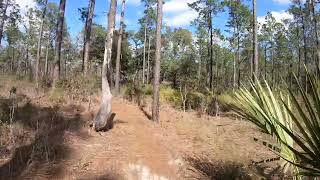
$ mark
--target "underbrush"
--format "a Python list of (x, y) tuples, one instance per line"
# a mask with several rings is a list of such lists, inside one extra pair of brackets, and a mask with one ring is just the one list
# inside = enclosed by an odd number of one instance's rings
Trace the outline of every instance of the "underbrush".
[(58, 80), (50, 94), (50, 100), (56, 103), (65, 103), (68, 99), (72, 100), (76, 100), (84, 102), (86, 102), (90, 101), (90, 97), (94, 94), (99, 92), (101, 86), (101, 82), (100, 78), (95, 76), (95, 77), (86, 78), (82, 76), (75, 76), (75, 77), (63, 79)]
[[(182, 92), (179, 90), (174, 88), (169, 84), (161, 84), (160, 89), (160, 101), (164, 102), (169, 104), (175, 108), (179, 109), (183, 109), (183, 103), (185, 99), (185, 106), (186, 110), (194, 110), (198, 112), (199, 116), (205, 114), (212, 115), (216, 115), (222, 112), (227, 112), (230, 110), (227, 104), (232, 100), (228, 92), (221, 94), (215, 94), (209, 91), (205, 91), (201, 92), (196, 90), (191, 90), (187, 92)], [(142, 106), (146, 99), (147, 98), (152, 96), (152, 85), (149, 84), (145, 85), (129, 82), (124, 86), (123, 95), (127, 100), (133, 101)]]

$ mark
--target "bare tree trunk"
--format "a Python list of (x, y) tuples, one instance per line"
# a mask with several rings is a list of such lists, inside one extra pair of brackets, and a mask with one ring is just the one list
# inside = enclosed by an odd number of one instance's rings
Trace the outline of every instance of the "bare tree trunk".
[(46, 47), (46, 50), (45, 63), (44, 75), (47, 76), (48, 74), (48, 61), (49, 47), (50, 43), (49, 45), (50, 41), (50, 37), (49, 35)]
[(12, 74), (14, 71), (14, 66), (15, 54), (15, 50), (13, 46), (12, 49), (12, 55), (11, 68), (10, 69)]
[(39, 77), (40, 65), (41, 51), (42, 39), (43, 33), (43, 29), (45, 18), (47, 7), (48, 0), (45, 0), (44, 3), (44, 8), (42, 14), (42, 18), (40, 26), (40, 33), (38, 38), (37, 51), (36, 61), (35, 74), (36, 88), (40, 87), (39, 86)]
[(237, 74), (236, 65), (236, 53), (234, 53), (234, 55), (233, 60), (234, 58), (233, 65), (233, 92), (236, 88), (236, 72)]
[(150, 80), (150, 49), (151, 37), (149, 34), (148, 41), (148, 50), (147, 65), (147, 84), (149, 84)]
[(202, 53), (201, 55), (202, 49), (202, 45), (201, 44), (203, 43), (198, 43), (200, 44), (199, 47), (199, 55), (198, 70), (198, 86), (199, 88), (201, 84), (201, 80), (202, 70), (201, 72), (202, 68)]
[[(307, 63), (307, 47), (306, 32), (305, 23), (304, 16), (302, 8), (301, 2), (302, 1), (298, 0), (298, 3), (300, 12), (302, 27), (303, 38), (304, 50), (304, 64), (306, 67)], [(307, 79), (306, 73), (306, 71), (303, 75), (303, 84), (305, 87), (305, 91), (307, 91), (307, 82), (306, 77)]]
[(210, 90), (213, 90), (213, 83), (212, 85), (213, 81), (213, 37), (212, 22), (212, 12), (210, 8), (209, 12), (209, 16), (210, 20), (209, 18), (210, 38), (210, 63), (209, 72), (210, 80), (209, 84)]
[[(9, 0), (6, 0), (6, 2), (4, 6), (5, 7), (1, 7), (1, 10), (3, 10), (1, 15), (3, 16), (0, 18), (0, 46), (1, 48), (1, 43), (3, 35), (4, 21), (5, 23), (6, 18), (6, 14), (9, 2)], [(1, 4), (3, 5), (3, 1)]]
[(264, 65), (264, 69), (265, 67), (264, 72), (264, 78), (266, 81), (267, 77), (267, 45), (265, 45), (264, 52), (264, 57), (265, 55), (264, 60), (265, 60)]
[(297, 49), (298, 47), (298, 73), (297, 71), (298, 76), (298, 80), (302, 81), (301, 80), (301, 55), (300, 40), (300, 33), (298, 23), (296, 28), (297, 28), (296, 34), (297, 32), (296, 36), (297, 34), (298, 44), (297, 42), (298, 46)]
[(318, 34), (318, 25), (317, 18), (315, 10), (316, 3), (315, 5), (315, 0), (311, 0), (312, 5), (310, 6), (312, 6), (313, 22), (314, 30), (316, 41), (316, 47), (317, 67), (316, 71), (317, 71), (318, 76), (320, 76), (320, 42)]
[(273, 77), (271, 77), (272, 87), (273, 87), (275, 83), (274, 80), (275, 79), (274, 76), (274, 70), (275, 66), (274, 61), (274, 57), (273, 46), (272, 44), (271, 50), (271, 54), (272, 68), (271, 76)]
[(120, 79), (120, 58), (122, 46), (122, 39), (124, 24), (125, 5), (125, 0), (122, 0), (122, 9), (121, 14), (119, 35), (117, 45), (117, 52), (116, 61), (116, 65), (115, 86), (116, 92), (117, 94), (120, 93), (120, 87), (119, 83)]
[(60, 78), (60, 67), (61, 51), (63, 36), (63, 32), (64, 18), (65, 10), (66, 0), (60, 0), (60, 7), (58, 20), (57, 27), (56, 44), (54, 57), (54, 61), (53, 78), (53, 89), (55, 86), (56, 81)]
[(142, 81), (144, 85), (145, 83), (145, 68), (146, 54), (146, 40), (147, 36), (146, 38), (147, 34), (146, 36), (147, 32), (147, 25), (145, 25), (144, 34), (144, 42), (143, 57), (143, 66), (142, 77)]
[(160, 72), (161, 52), (161, 36), (162, 18), (163, 14), (162, 10), (163, 4), (163, 0), (158, 0), (157, 9), (157, 18), (156, 37), (156, 48), (155, 52), (154, 71), (153, 91), (153, 95), (152, 114), (152, 120), (156, 122), (159, 122), (159, 108), (160, 104), (159, 99), (159, 92), (160, 76)]
[(259, 66), (258, 53), (258, 46), (257, 31), (258, 27), (257, 22), (257, 11), (256, 0), (253, 0), (253, 61), (254, 75), (258, 80), (259, 78), (259, 71), (258, 64)]
[[(234, 47), (233, 62), (233, 92), (236, 88), (236, 72), (237, 74), (236, 65), (236, 58), (237, 54), (236, 49), (236, 43), (235, 36), (236, 32), (235, 27), (233, 28), (234, 34)], [(234, 14), (232, 11), (232, 15), (234, 16)]]
[[(94, 128), (97, 132), (98, 131), (106, 129), (108, 125), (112, 125), (112, 122), (114, 114), (111, 113), (111, 106), (112, 96), (108, 80), (108, 69), (109, 71), (108, 65), (110, 64), (112, 53), (112, 44), (113, 36), (115, 21), (116, 10), (117, 4), (117, 0), (111, 0), (110, 9), (108, 15), (108, 21), (107, 34), (105, 44), (105, 48), (103, 65), (102, 70), (102, 94), (100, 108), (97, 114), (94, 119)], [(110, 126), (107, 128), (111, 128)]]
[(84, 57), (84, 75), (86, 76), (88, 75), (89, 63), (89, 57), (91, 41), (91, 37), (92, 21), (94, 13), (95, 1), (96, 0), (90, 0), (89, 4), (89, 8), (88, 17), (87, 16), (85, 31), (86, 31), (85, 36), (85, 40)]

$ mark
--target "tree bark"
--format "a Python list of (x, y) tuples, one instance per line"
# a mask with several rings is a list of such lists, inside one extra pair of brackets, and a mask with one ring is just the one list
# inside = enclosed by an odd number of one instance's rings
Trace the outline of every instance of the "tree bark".
[(313, 26), (315, 27), (313, 27), (315, 35), (316, 41), (316, 53), (317, 57), (316, 55), (317, 61), (317, 70), (316, 70), (319, 77), (320, 75), (320, 42), (318, 34), (318, 25), (317, 18), (315, 10), (316, 3), (315, 5), (315, 0), (311, 0), (312, 11), (313, 17)]
[[(5, 7), (1, 7), (2, 11), (3, 9), (2, 13), (2, 17), (0, 19), (0, 46), (1, 48), (1, 43), (3, 35), (4, 21), (5, 23), (6, 18), (6, 14), (9, 2), (9, 0), (6, 0), (6, 2), (4, 6)], [(3, 5), (3, 0), (1, 4)]]
[(88, 16), (86, 21), (85, 34), (85, 40), (84, 57), (84, 75), (87, 76), (88, 76), (89, 62), (89, 57), (91, 41), (91, 37), (92, 23), (93, 16), (94, 14), (95, 0), (90, 0), (89, 5), (89, 9)]
[(302, 81), (301, 80), (301, 55), (300, 40), (300, 33), (298, 24), (297, 22), (297, 26), (296, 29), (297, 27), (296, 33), (297, 39), (298, 43), (297, 41), (298, 47), (297, 47), (298, 49), (298, 73), (297, 71), (298, 76), (298, 80)]
[(116, 62), (116, 66), (115, 85), (116, 93), (119, 94), (120, 92), (120, 87), (119, 83), (120, 79), (120, 58), (122, 46), (122, 39), (124, 24), (125, 5), (125, 0), (122, 0), (122, 7), (120, 23), (119, 35), (117, 45), (117, 51)]
[(212, 12), (210, 8), (209, 15), (209, 19), (210, 17), (209, 21), (210, 37), (210, 63), (209, 72), (210, 80), (209, 84), (210, 90), (213, 90), (213, 83), (212, 85), (213, 81), (213, 46), (212, 48), (213, 44), (213, 37), (212, 22)]
[(146, 40), (147, 36), (146, 38), (147, 34), (147, 25), (145, 25), (144, 34), (144, 42), (143, 57), (143, 64), (142, 79), (144, 85), (145, 83), (145, 68), (146, 54)]
[(10, 67), (11, 71), (12, 75), (14, 71), (14, 67), (15, 55), (15, 50), (13, 46), (12, 48), (12, 55), (11, 68)]
[(148, 42), (148, 50), (147, 65), (147, 84), (149, 84), (150, 80), (150, 47), (151, 49), (150, 45), (151, 41), (151, 37), (149, 33)]
[[(304, 51), (304, 65), (307, 66), (307, 47), (306, 32), (304, 16), (301, 3), (301, 0), (298, 0), (298, 2), (301, 20), (302, 25), (303, 41), (304, 47), (303, 45)], [(304, 83), (302, 83), (305, 87), (305, 91), (307, 91), (307, 79), (306, 72), (305, 72), (302, 77), (302, 82)]]
[(115, 21), (116, 10), (117, 4), (117, 0), (111, 0), (110, 9), (108, 15), (108, 21), (107, 34), (105, 42), (105, 48), (103, 64), (102, 71), (102, 94), (100, 108), (97, 114), (94, 119), (94, 128), (96, 131), (100, 131), (105, 129), (108, 128), (112, 128), (108, 125), (111, 125), (113, 120), (114, 114), (111, 113), (111, 104), (112, 96), (108, 80), (108, 70), (110, 70), (108, 66), (110, 65), (112, 52), (112, 46), (113, 36)]
[(254, 75), (258, 80), (259, 78), (259, 71), (258, 64), (259, 66), (258, 53), (258, 46), (257, 31), (258, 27), (257, 22), (257, 11), (256, 0), (253, 0), (253, 61)]
[(48, 74), (48, 59), (49, 49), (50, 37), (48, 37), (48, 41), (46, 47), (46, 51), (45, 62), (44, 75), (47, 76)]
[(39, 77), (40, 65), (41, 51), (42, 39), (43, 33), (43, 29), (45, 18), (47, 7), (48, 0), (45, 0), (44, 3), (44, 8), (42, 13), (42, 17), (40, 27), (40, 33), (38, 38), (37, 51), (36, 61), (35, 74), (36, 88), (40, 87), (39, 86)]
[(265, 45), (264, 50), (264, 57), (265, 55), (264, 60), (264, 69), (265, 67), (264, 72), (264, 78), (266, 81), (267, 77), (267, 45)]
[(53, 87), (54, 89), (57, 80), (59, 80), (60, 76), (60, 65), (61, 55), (61, 51), (63, 36), (63, 32), (64, 18), (65, 10), (66, 0), (60, 0), (59, 14), (57, 26), (56, 41), (54, 58), (54, 62), (53, 79)]
[(163, 0), (158, 0), (157, 9), (157, 18), (156, 37), (156, 47), (155, 52), (154, 71), (153, 91), (153, 95), (152, 114), (152, 120), (156, 122), (159, 122), (159, 108), (160, 104), (159, 99), (159, 91), (160, 77), (160, 73), (161, 53), (161, 35), (162, 21), (163, 11), (162, 13), (163, 4)]

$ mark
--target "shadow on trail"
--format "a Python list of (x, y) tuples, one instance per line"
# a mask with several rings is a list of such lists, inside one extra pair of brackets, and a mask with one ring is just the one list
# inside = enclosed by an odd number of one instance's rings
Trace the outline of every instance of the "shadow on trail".
[[(32, 179), (40, 176), (41, 177), (49, 178), (55, 174), (59, 174), (63, 167), (59, 167), (59, 163), (70, 155), (70, 149), (63, 143), (65, 140), (65, 132), (71, 132), (83, 138), (88, 138), (89, 135), (80, 131), (81, 127), (85, 126), (86, 122), (80, 116), (80, 112), (85, 109), (73, 105), (65, 107), (41, 107), (30, 103), (27, 97), (22, 97), (23, 101), (25, 101), (22, 105), (18, 105), (15, 112), (15, 119), (13, 123), (14, 131), (23, 132), (23, 135), (15, 135), (15, 145), (10, 149), (12, 156), (6, 157), (10, 159), (10, 160), (0, 166), (0, 179), (8, 179), (27, 178)], [(0, 108), (1, 112), (0, 116), (6, 117), (8, 109), (6, 107), (10, 106), (11, 99), (0, 98)], [(20, 101), (19, 98), (16, 99)]]
[(151, 113), (149, 113), (145, 110), (143, 106), (139, 106), (139, 108), (146, 117), (150, 120), (152, 119), (152, 116), (149, 114)]
[(260, 165), (254, 165), (246, 166), (242, 164), (234, 162), (226, 161), (217, 161), (207, 158), (209, 157), (197, 156), (186, 156), (184, 159), (189, 166), (188, 171), (189, 169), (188, 178), (195, 179), (208, 179), (231, 180), (238, 180), (271, 179), (284, 179), (284, 175), (279, 167), (275, 168), (268, 172), (266, 169), (271, 168), (266, 166), (264, 167)]

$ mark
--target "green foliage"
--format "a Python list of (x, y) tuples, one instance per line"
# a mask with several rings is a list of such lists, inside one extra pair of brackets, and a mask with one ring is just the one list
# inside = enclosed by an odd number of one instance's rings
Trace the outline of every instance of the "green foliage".
[(161, 85), (160, 88), (160, 100), (165, 102), (169, 102), (171, 104), (176, 107), (181, 107), (181, 101), (182, 103), (181, 97), (179, 93), (180, 92), (176, 90), (171, 87), (172, 86), (166, 85)]
[(193, 109), (197, 109), (201, 107), (202, 107), (203, 103), (206, 102), (206, 98), (208, 98), (203, 93), (195, 91), (193, 91), (187, 94), (187, 103), (188, 107), (189, 107)]
[(142, 90), (145, 95), (152, 95), (153, 91), (153, 86), (150, 84), (145, 84)]
[(142, 86), (139, 84), (133, 82), (128, 82), (124, 88), (124, 93), (123, 93), (125, 98), (131, 101), (132, 101), (136, 102), (139, 106), (142, 105), (143, 105), (145, 98), (144, 90)]
[(320, 88), (316, 84), (316, 79), (308, 73), (307, 75), (310, 86), (309, 94), (306, 93), (296, 77), (296, 81), (299, 86), (299, 92), (302, 99), (300, 103), (297, 96), (289, 89), (289, 97), (286, 98), (280, 94), (280, 98), (277, 98), (266, 82), (266, 87), (264, 87), (258, 82), (255, 84), (251, 83), (252, 92), (247, 89), (242, 89), (233, 96), (234, 100), (231, 105), (235, 111), (252, 122), (264, 132), (271, 135), (276, 138), (280, 146), (281, 151), (276, 153), (287, 162), (295, 167), (295, 171), (301, 175), (312, 176), (320, 176), (320, 92)]

